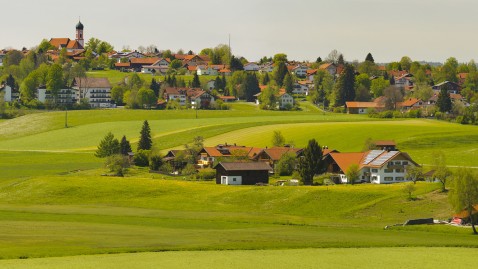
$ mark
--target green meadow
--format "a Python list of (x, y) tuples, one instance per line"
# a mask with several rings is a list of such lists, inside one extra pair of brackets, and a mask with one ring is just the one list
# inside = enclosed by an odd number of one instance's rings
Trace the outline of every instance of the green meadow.
[[(226, 142), (259, 147), (271, 146), (272, 131), (278, 130), (297, 147), (304, 147), (309, 139), (314, 138), (322, 145), (344, 152), (361, 150), (366, 139), (394, 139), (402, 151), (407, 151), (419, 164), (432, 164), (434, 154), (438, 149), (446, 153), (449, 166), (477, 166), (478, 134), (476, 127), (423, 119), (380, 120), (358, 115), (324, 113), (308, 105), (298, 112), (262, 111), (248, 103), (235, 103), (229, 111), (158, 111), (116, 109), (112, 110), (64, 111), (33, 113), (14, 119), (0, 121), (0, 260), (0, 268), (60, 268), (67, 263), (73, 268), (111, 267), (115, 264), (132, 264), (126, 267), (152, 267), (160, 258), (166, 268), (188, 268), (187, 263), (209, 267), (239, 268), (248, 266), (288, 268), (287, 263), (302, 264), (302, 268), (315, 268), (324, 261), (339, 269), (351, 264), (343, 262), (349, 259), (362, 268), (379, 265), (389, 268), (400, 268), (419, 263), (421, 267), (450, 264), (456, 256), (464, 267), (471, 261), (465, 258), (478, 244), (470, 230), (445, 225), (383, 228), (415, 218), (449, 219), (453, 212), (447, 201), (447, 195), (439, 192), (438, 184), (420, 182), (414, 194), (417, 200), (409, 201), (400, 184), (381, 186), (374, 185), (297, 187), (218, 186), (213, 182), (196, 181), (192, 178), (174, 177), (148, 173), (145, 169), (131, 168), (125, 178), (102, 176), (107, 173), (102, 160), (94, 157), (96, 146), (109, 130), (119, 138), (125, 134), (135, 148), (143, 120), (148, 120), (152, 130), (156, 152), (165, 153), (168, 149), (180, 148), (198, 135), (205, 137), (205, 144), (210, 146)], [(423, 265), (423, 260), (438, 254), (443, 262), (435, 260)], [(69, 125), (65, 129), (66, 112)], [(131, 252), (161, 252), (157, 253), (135, 253)], [(122, 253), (115, 255), (92, 255)]]
[(418, 248), (357, 248), (303, 249), (275, 250), (263, 250), (253, 251), (247, 250), (225, 251), (193, 251), (125, 254), (101, 255), (82, 256), (21, 260), (8, 260), (0, 261), (0, 266), (13, 269), (28, 268), (38, 269), (43, 268), (53, 269), (58, 268), (118, 268), (119, 263), (124, 268), (199, 268), (245, 268), (249, 267), (269, 269), (282, 268), (366, 268), (377, 267), (394, 269), (399, 268), (451, 268), (459, 266), (466, 268), (475, 266), (475, 249), (451, 248)]

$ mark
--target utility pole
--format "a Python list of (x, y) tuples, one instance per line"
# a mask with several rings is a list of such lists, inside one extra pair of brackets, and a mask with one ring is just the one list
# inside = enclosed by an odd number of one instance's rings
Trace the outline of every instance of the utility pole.
[(67, 110), (68, 112), (66, 105), (65, 107), (65, 128), (68, 128), (68, 121), (67, 123), (68, 119), (68, 117)]

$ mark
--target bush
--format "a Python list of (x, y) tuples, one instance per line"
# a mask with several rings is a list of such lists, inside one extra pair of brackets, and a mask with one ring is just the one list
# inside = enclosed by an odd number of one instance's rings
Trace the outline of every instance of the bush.
[(408, 113), (408, 117), (411, 118), (420, 118), (421, 116), (421, 110), (410, 110)]
[(106, 166), (109, 170), (109, 171), (114, 173), (114, 175), (119, 176), (124, 176), (124, 174), (126, 170), (129, 166), (129, 161), (127, 157), (120, 154), (116, 154), (107, 157), (105, 163), (105, 168)]
[(134, 164), (137, 166), (141, 167), (145, 167), (149, 166), (149, 159), (148, 157), (150, 152), (146, 150), (139, 150), (134, 156)]
[(150, 169), (154, 171), (158, 171), (162, 165), (163, 164), (162, 159), (160, 156), (156, 155), (150, 157), (149, 164)]
[(214, 169), (210, 168), (204, 168), (206, 169), (202, 169), (198, 171), (197, 177), (202, 180), (211, 180), (215, 179), (216, 175), (216, 171)]
[(173, 172), (174, 172), (174, 170), (170, 163), (164, 163), (159, 169), (161, 172), (169, 174)]
[(197, 171), (194, 165), (192, 164), (187, 164), (183, 169), (181, 174), (184, 175), (192, 175), (196, 173)]
[(343, 107), (335, 107), (333, 110), (334, 113), (345, 113), (345, 108)]

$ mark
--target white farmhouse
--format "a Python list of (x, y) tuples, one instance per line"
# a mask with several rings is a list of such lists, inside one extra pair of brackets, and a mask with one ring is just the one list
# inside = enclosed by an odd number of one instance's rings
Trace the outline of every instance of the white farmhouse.
[(349, 180), (346, 175), (347, 172), (350, 167), (355, 164), (359, 169), (359, 177), (355, 182), (368, 182), (378, 184), (385, 184), (409, 181), (412, 179), (406, 177), (407, 171), (410, 167), (419, 166), (407, 153), (398, 151), (374, 150), (365, 152), (345, 153), (334, 152), (329, 154), (328, 166), (327, 171), (337, 175), (338, 179), (337, 178), (338, 183), (349, 183)]

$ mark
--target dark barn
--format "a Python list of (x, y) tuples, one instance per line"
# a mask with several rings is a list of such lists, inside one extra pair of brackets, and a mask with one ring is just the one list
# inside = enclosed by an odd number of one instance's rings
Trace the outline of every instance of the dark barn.
[(269, 182), (269, 173), (272, 169), (268, 163), (262, 162), (240, 162), (226, 163), (221, 162), (214, 167), (216, 170), (216, 184), (235, 185), (254, 185), (259, 183), (268, 184)]

